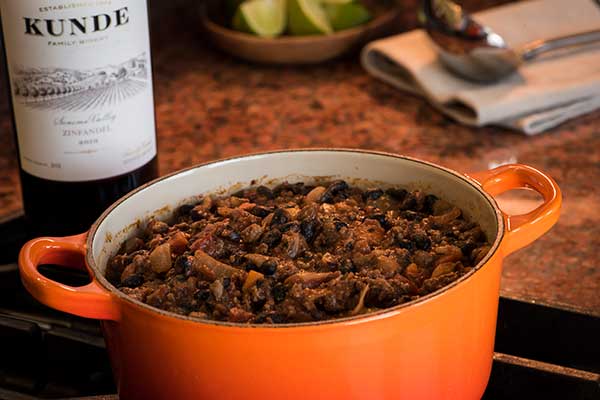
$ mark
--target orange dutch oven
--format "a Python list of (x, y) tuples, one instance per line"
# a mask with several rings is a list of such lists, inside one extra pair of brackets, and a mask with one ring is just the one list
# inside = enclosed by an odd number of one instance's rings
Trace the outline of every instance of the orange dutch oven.
[[(502, 264), (503, 258), (540, 237), (557, 221), (561, 204), (560, 190), (552, 179), (536, 169), (522, 165), (509, 165), (467, 176), (434, 164), (398, 155), (354, 150), (290, 150), (239, 157), (204, 164), (163, 177), (131, 193), (114, 204), (94, 223), (89, 232), (72, 237), (35, 239), (26, 244), (20, 252), (19, 263), (23, 283), (35, 298), (53, 308), (77, 315), (100, 320), (121, 399), (477, 399), (483, 395), (491, 370)], [(190, 318), (156, 309), (126, 296), (108, 282), (103, 275), (108, 258), (117, 251), (121, 242), (139, 228), (140, 222), (152, 214), (166, 219), (176, 207), (200, 194), (253, 184), (281, 181), (307, 181), (324, 176), (346, 179), (357, 185), (369, 181), (384, 186), (419, 187), (460, 207), (468, 219), (479, 222), (493, 247), (473, 271), (439, 291), (402, 305), (370, 314), (319, 323), (284, 324), (276, 326), (235, 324)], [(505, 215), (492, 196), (516, 188), (533, 189), (545, 199), (541, 206), (525, 215)], [(70, 287), (45, 277), (36, 270), (40, 264), (55, 264), (88, 270), (92, 282), (82, 287)]]

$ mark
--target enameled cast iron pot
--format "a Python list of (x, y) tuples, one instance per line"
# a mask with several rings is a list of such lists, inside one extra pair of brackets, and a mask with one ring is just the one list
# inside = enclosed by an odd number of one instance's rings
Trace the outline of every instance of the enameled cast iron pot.
[[(23, 283), (35, 298), (53, 308), (85, 317), (100, 319), (121, 399), (479, 399), (484, 391), (491, 370), (502, 261), (504, 257), (537, 239), (557, 221), (561, 204), (560, 190), (551, 178), (528, 166), (510, 165), (467, 176), (433, 164), (397, 155), (353, 150), (298, 150), (252, 155), (204, 164), (159, 179), (131, 193), (110, 207), (85, 234), (62, 238), (38, 238), (27, 243), (21, 251), (19, 262)], [(332, 321), (275, 326), (235, 324), (193, 319), (159, 310), (126, 297), (103, 277), (107, 260), (148, 215), (157, 214), (167, 217), (170, 210), (199, 194), (248, 185), (254, 180), (265, 182), (271, 179), (308, 182), (315, 176), (342, 177), (357, 185), (367, 180), (382, 184), (421, 188), (459, 206), (470, 219), (479, 222), (493, 246), (489, 253), (474, 270), (449, 286), (418, 300), (375, 313)], [(516, 188), (531, 188), (543, 196), (544, 204), (526, 215), (511, 216), (503, 214), (492, 196)], [(45, 278), (36, 270), (39, 264), (54, 264), (88, 269), (92, 283), (82, 287), (70, 287)]]

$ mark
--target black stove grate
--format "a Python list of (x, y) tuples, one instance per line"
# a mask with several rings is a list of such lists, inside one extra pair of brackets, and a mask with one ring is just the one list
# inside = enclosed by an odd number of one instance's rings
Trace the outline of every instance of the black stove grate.
[[(49, 399), (104, 395), (116, 392), (104, 343), (97, 321), (76, 317), (47, 308), (33, 299), (21, 285), (15, 260), (19, 248), (25, 238), (20, 215), (0, 220), (0, 339), (0, 399), (20, 400)], [(577, 310), (568, 310), (501, 297), (500, 301), (496, 342), (496, 352), (491, 377), (484, 398), (488, 400), (521, 399), (600, 399), (600, 318)], [(42, 267), (41, 272), (59, 281), (76, 286), (88, 283), (90, 278), (85, 273)]]
[(491, 377), (483, 399), (562, 399), (566, 400), (581, 399), (600, 399), (600, 318), (583, 312), (555, 308), (546, 305), (529, 303), (514, 299), (500, 298), (495, 347), (496, 352)]

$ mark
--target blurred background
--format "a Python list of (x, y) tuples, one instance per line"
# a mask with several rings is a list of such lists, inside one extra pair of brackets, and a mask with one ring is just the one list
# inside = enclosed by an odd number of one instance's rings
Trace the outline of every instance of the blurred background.
[[(240, 60), (215, 48), (201, 26), (199, 10), (202, 0), (150, 0), (152, 43), (160, 173), (165, 174), (202, 162), (246, 153), (296, 147), (347, 147), (377, 150), (403, 154), (437, 163), (462, 172), (477, 171), (512, 162), (530, 164), (554, 177), (564, 192), (563, 217), (553, 230), (525, 250), (506, 259), (502, 283), (502, 296), (528, 303), (539, 303), (570, 312), (579, 312), (594, 318), (591, 326), (596, 330), (600, 314), (600, 275), (598, 251), (600, 247), (600, 191), (596, 182), (600, 175), (600, 110), (565, 123), (542, 134), (530, 136), (500, 127), (474, 128), (459, 124), (440, 113), (423, 99), (397, 90), (369, 76), (360, 65), (358, 52), (353, 52), (331, 61), (309, 66), (278, 66), (258, 64)], [(7, 97), (1, 95), (0, 105), (0, 214), (9, 219), (21, 211), (17, 158)], [(418, 0), (397, 0), (398, 18), (390, 34), (416, 29)], [(540, 201), (534, 194), (517, 192), (502, 197), (502, 208), (513, 213), (532, 209)], [(491, 0), (465, 0), (460, 3), (469, 11), (474, 12), (510, 2)], [(4, 63), (0, 63), (0, 91), (6, 93)], [(98, 380), (110, 388), (110, 377), (100, 376)], [(596, 362), (592, 372), (600, 373)]]

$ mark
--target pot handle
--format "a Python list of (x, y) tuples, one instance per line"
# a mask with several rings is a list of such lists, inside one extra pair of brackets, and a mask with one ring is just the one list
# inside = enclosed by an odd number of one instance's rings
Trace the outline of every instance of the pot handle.
[(503, 248), (508, 255), (528, 245), (546, 233), (558, 220), (562, 201), (562, 197), (560, 189), (556, 183), (551, 177), (532, 167), (519, 164), (503, 165), (488, 171), (466, 174), (471, 178), (478, 182), (484, 190), (493, 196), (515, 189), (531, 189), (542, 195), (544, 202), (539, 207), (528, 213), (520, 215), (508, 215), (503, 212), (506, 228), (505, 242)]
[(79, 235), (59, 238), (55, 237), (45, 237), (34, 239), (25, 244), (19, 254), (19, 267), (22, 282), (28, 291), (40, 302), (50, 307), (69, 313), (88, 318), (117, 321), (119, 317), (119, 312), (112, 294), (98, 283), (96, 279), (92, 277), (92, 282), (82, 287), (73, 287), (52, 280), (42, 275), (38, 270), (39, 264), (53, 264), (80, 269), (85, 269), (86, 239), (87, 233)]

